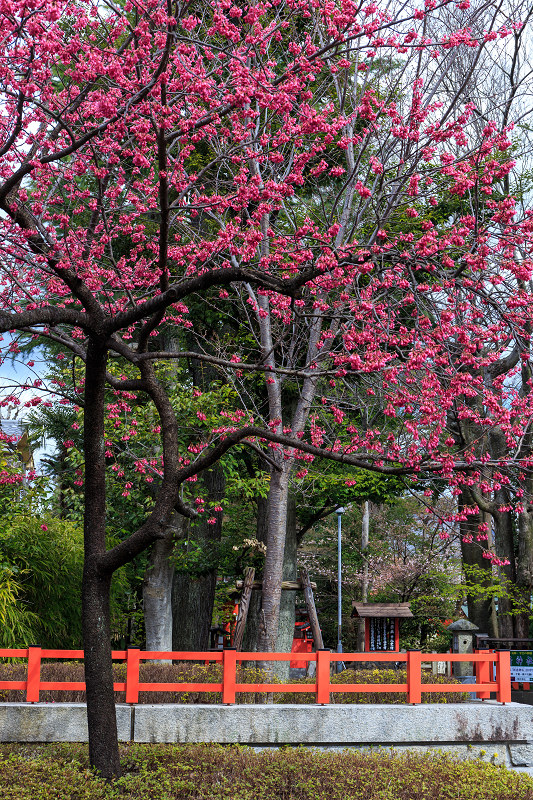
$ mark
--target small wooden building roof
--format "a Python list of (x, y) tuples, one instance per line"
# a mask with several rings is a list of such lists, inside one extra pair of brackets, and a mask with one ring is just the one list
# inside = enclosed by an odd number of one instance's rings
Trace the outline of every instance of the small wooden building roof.
[(353, 611), (351, 616), (360, 617), (371, 617), (375, 618), (379, 617), (398, 618), (413, 618), (409, 602), (399, 603), (365, 603), (354, 601), (352, 603)]

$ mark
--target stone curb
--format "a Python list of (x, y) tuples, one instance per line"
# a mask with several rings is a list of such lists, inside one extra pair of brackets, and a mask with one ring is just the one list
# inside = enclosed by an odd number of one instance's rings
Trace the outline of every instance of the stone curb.
[[(212, 742), (247, 745), (260, 749), (285, 745), (294, 745), (332, 749), (387, 747), (399, 752), (403, 750), (447, 752), (462, 758), (480, 758), (524, 770), (533, 767), (533, 706), (513, 703), (503, 706), (492, 701), (470, 703), (427, 705), (342, 705), (318, 706), (296, 705), (157, 705), (117, 706), (117, 723), (120, 741), (175, 743)], [(0, 742), (87, 742), (87, 728), (85, 704), (0, 703)]]

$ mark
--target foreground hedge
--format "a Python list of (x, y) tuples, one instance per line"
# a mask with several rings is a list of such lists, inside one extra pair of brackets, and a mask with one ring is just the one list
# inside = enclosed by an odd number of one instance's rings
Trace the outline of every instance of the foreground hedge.
[(201, 745), (182, 747), (163, 745), (128, 745), (121, 748), (124, 777), (110, 785), (92, 775), (88, 768), (86, 747), (79, 745), (0, 745), (0, 796), (5, 800), (113, 800), (121, 798), (132, 800), (291, 800), (453, 800), (533, 800), (533, 779), (481, 761), (460, 762), (446, 756), (410, 754), (392, 755), (387, 751), (361, 752), (322, 752), (291, 748), (255, 753), (250, 749), (235, 746)]
[[(217, 683), (222, 682), (222, 666), (218, 664), (183, 663), (179, 664), (158, 664), (147, 662), (140, 664), (140, 682), (153, 683), (178, 682)], [(384, 669), (345, 670), (331, 677), (332, 685), (345, 683), (390, 684), (406, 682), (406, 670)], [(222, 702), (221, 692), (140, 692), (139, 702), (147, 704), (170, 703), (201, 704)], [(408, 701), (406, 693), (392, 692), (340, 693), (332, 690), (331, 703), (345, 703), (404, 704)], [(83, 663), (73, 662), (42, 663), (40, 678), (44, 681), (84, 681)], [(85, 691), (53, 691), (47, 690), (40, 693), (41, 702), (85, 702)], [(283, 682), (278, 679), (269, 677), (262, 671), (256, 668), (239, 667), (237, 671), (239, 683)], [(422, 702), (441, 703), (462, 702), (468, 699), (468, 693), (459, 691), (451, 693), (422, 693)], [(26, 663), (0, 664), (0, 680), (26, 680)], [(274, 703), (315, 703), (315, 693), (274, 693)], [(266, 693), (243, 692), (236, 695), (237, 703), (252, 704), (266, 702)], [(25, 700), (25, 694), (22, 690), (0, 690), (0, 702), (21, 702)], [(454, 679), (422, 672), (422, 683), (461, 683)], [(113, 664), (115, 682), (125, 681), (126, 664)], [(298, 684), (311, 684), (315, 682), (314, 677), (289, 681)], [(125, 692), (115, 692), (115, 698), (118, 703), (125, 703)]]

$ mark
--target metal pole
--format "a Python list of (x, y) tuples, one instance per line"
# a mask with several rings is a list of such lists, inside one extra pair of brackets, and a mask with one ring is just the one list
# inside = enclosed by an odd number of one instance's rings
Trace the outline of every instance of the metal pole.
[(337, 607), (338, 615), (337, 648), (338, 653), (342, 653), (342, 513), (343, 509), (337, 509), (338, 529), (338, 599)]
[(364, 561), (363, 570), (362, 593), (362, 603), (368, 603), (368, 566), (367, 551), (369, 543), (369, 502), (368, 500), (363, 503), (362, 534), (362, 554)]

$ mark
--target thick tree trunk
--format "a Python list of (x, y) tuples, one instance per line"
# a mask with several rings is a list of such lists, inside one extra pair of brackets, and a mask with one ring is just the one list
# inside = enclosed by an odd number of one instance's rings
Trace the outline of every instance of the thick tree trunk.
[[(498, 599), (498, 630), (497, 635), (501, 637), (512, 637), (516, 636), (517, 619), (513, 605), (512, 599), (516, 591), (515, 526), (512, 511), (500, 511), (500, 507), (507, 507), (511, 505), (511, 500), (508, 488), (503, 487), (494, 493), (492, 515), (494, 523), (495, 550), (499, 558), (509, 561), (508, 565), (497, 567), (498, 576), (505, 586)], [(499, 427), (490, 430), (489, 435), (490, 448), (495, 459), (506, 459), (508, 452), (508, 445), (503, 431)]]
[(274, 652), (276, 647), (278, 632), (285, 548), (287, 512), (289, 489), (289, 480), (292, 463), (287, 461), (280, 470), (273, 470), (271, 477), (268, 499), (268, 528), (267, 549), (264, 568), (262, 598), (261, 625), (259, 640), (259, 652)]
[[(215, 563), (214, 567), (197, 576), (175, 572), (172, 589), (172, 649), (200, 651), (208, 649), (213, 612), (218, 567)], [(210, 555), (213, 545), (220, 540), (222, 528), (222, 512), (215, 512), (216, 524), (207, 524), (207, 512), (190, 531), (190, 535), (205, 550), (206, 556)], [(216, 465), (202, 476), (200, 494), (209, 502), (213, 503), (221, 500), (225, 490), (225, 479), (221, 466)]]
[(89, 741), (89, 757), (91, 765), (103, 778), (112, 779), (120, 776), (120, 766), (111, 656), (110, 605), (110, 577), (100, 576), (91, 559), (86, 557), (83, 577), (82, 598), (82, 610), (85, 674)]
[[(517, 638), (529, 638), (531, 605), (533, 586), (533, 513), (528, 500), (532, 497), (533, 487), (533, 476), (527, 471), (522, 487), (524, 492), (524, 510), (518, 514), (518, 546), (516, 575), (517, 599), (525, 610), (517, 615), (515, 623), (515, 634)], [(522, 371), (522, 389), (526, 398), (531, 392), (532, 371), (529, 362), (523, 362)], [(525, 433), (524, 453), (533, 454), (533, 434), (530, 429)]]
[(146, 650), (151, 651), (172, 651), (172, 587), (174, 575), (174, 565), (170, 559), (174, 546), (176, 530), (175, 526), (171, 526), (164, 539), (156, 541), (152, 547), (143, 581), (143, 602), (146, 642)]
[(120, 776), (120, 765), (113, 684), (110, 625), (110, 596), (111, 574), (103, 574), (98, 565), (99, 559), (105, 552), (105, 531), (106, 509), (104, 420), (106, 349), (95, 342), (90, 341), (87, 353), (85, 383), (85, 415), (84, 438), (85, 476), (84, 540), (85, 556), (82, 589), (82, 615), (90, 763), (105, 778), (111, 779)]
[(506, 491), (501, 490), (493, 496), (496, 509), (493, 515), (495, 530), (495, 539), (496, 551), (499, 557), (509, 561), (508, 565), (498, 567), (499, 576), (505, 586), (505, 591), (498, 599), (498, 637), (515, 637), (516, 618), (513, 614), (512, 600), (506, 593), (514, 593), (516, 581), (516, 563), (514, 549), (514, 530), (512, 514), (508, 511), (498, 511), (499, 507), (509, 505), (510, 499)]
[[(529, 638), (530, 624), (529, 611), (531, 607), (531, 598), (533, 590), (533, 514), (525, 510), (518, 515), (518, 550), (517, 577), (516, 581), (518, 596), (526, 610), (516, 615), (515, 634), (517, 638)], [(526, 488), (527, 496), (531, 497), (532, 486)]]
[[(253, 590), (244, 634), (243, 647), (243, 652), (257, 652), (259, 649), (259, 640), (261, 624), (262, 594), (261, 590)], [(268, 527), (268, 503), (267, 498), (257, 497), (256, 537), (258, 541), (266, 544)], [(251, 666), (257, 666), (253, 661)]]
[[(481, 521), (481, 515), (477, 513), (468, 515), (466, 520), (460, 522), (461, 547), (462, 558), (464, 566), (475, 568), (476, 583), (481, 591), (468, 596), (467, 600), (468, 610), (468, 619), (479, 628), (479, 633), (486, 633), (490, 636), (496, 635), (495, 624), (495, 617), (493, 613), (493, 599), (484, 595), (484, 590), (492, 585), (492, 566), (490, 560), (483, 557), (483, 549), (477, 540), (478, 526)], [(465, 506), (460, 498), (459, 503), (460, 510)]]
[(176, 572), (174, 578), (172, 590), (172, 634), (173, 650), (198, 652), (207, 650), (209, 646), (209, 639), (213, 610), (216, 581), (216, 569), (206, 574), (198, 577), (193, 577), (187, 574)]
[[(276, 647), (276, 652), (291, 652), (294, 637), (295, 623), (296, 591), (290, 590), (281, 591), (280, 609)], [(297, 568), (297, 550), (298, 546), (296, 522), (296, 508), (295, 499), (289, 496), (287, 506), (286, 532), (283, 565), (282, 580), (294, 580), (298, 579)], [(286, 662), (276, 662), (275, 672), (281, 679), (288, 680), (290, 664)]]
[[(296, 500), (289, 495), (287, 499), (287, 509), (282, 574), (281, 580), (297, 580), (297, 561), (298, 535), (296, 521)], [(280, 591), (279, 619), (277, 633), (275, 641), (275, 650), (279, 652), (291, 652), (294, 635), (296, 599), (296, 591)], [(252, 596), (247, 621), (243, 646), (243, 650), (247, 652), (262, 651), (260, 639), (264, 627), (262, 602), (263, 596), (262, 591), (254, 590)], [(269, 507), (269, 499), (258, 498), (257, 505), (257, 519), (256, 536), (259, 541), (266, 542), (268, 533)], [(288, 677), (289, 662), (276, 662), (275, 671), (281, 677)]]

